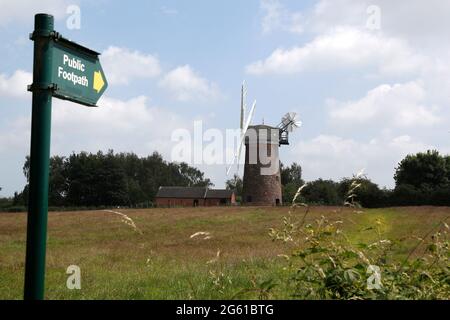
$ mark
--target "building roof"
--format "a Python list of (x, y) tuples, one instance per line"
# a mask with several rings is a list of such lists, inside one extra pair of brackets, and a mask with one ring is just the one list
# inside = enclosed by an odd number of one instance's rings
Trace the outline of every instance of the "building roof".
[(216, 199), (231, 198), (233, 191), (224, 189), (208, 189), (206, 194), (205, 198)]
[(194, 198), (201, 199), (210, 198), (217, 199), (230, 198), (233, 192), (228, 190), (222, 189), (209, 189), (205, 187), (183, 187), (161, 186), (158, 191), (156, 195), (157, 198), (186, 198), (190, 199)]
[(258, 124), (260, 125), (249, 125), (248, 129), (249, 128), (252, 128), (257, 130), (262, 129), (280, 129), (277, 127), (275, 127), (263, 124)]
[(156, 195), (156, 197), (163, 198), (204, 198), (207, 188), (205, 187), (171, 187), (161, 186), (158, 191)]

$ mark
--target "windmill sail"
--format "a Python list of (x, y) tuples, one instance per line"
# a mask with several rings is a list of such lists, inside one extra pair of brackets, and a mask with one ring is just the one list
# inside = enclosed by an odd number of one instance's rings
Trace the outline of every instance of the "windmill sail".
[[(245, 118), (246, 110), (246, 101), (247, 91), (245, 81), (244, 79), (241, 89), (241, 106), (240, 125), (240, 129), (241, 139), (243, 134), (245, 134), (244, 129)], [(239, 171), (239, 161), (241, 157), (241, 148), (239, 148), (238, 155), (237, 168), (238, 173)]]
[(246, 105), (246, 99), (247, 91), (245, 81), (244, 81), (241, 88), (241, 105), (240, 124), (240, 129), (243, 130), (244, 125), (245, 121)]
[(245, 137), (245, 135), (252, 120), (256, 106), (256, 100), (255, 100), (250, 110), (249, 115), (246, 120), (241, 132), (240, 142), (239, 143), (237, 152), (235, 152), (232, 163), (230, 165), (227, 171), (228, 176), (230, 172), (232, 167), (236, 161), (237, 160), (239, 160), (241, 152)]

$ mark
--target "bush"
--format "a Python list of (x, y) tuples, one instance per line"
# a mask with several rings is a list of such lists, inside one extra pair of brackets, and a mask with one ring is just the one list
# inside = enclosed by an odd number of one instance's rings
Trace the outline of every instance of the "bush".
[(341, 180), (338, 187), (340, 195), (343, 199), (348, 192), (353, 181), (359, 186), (354, 191), (354, 195), (358, 202), (362, 207), (371, 208), (383, 207), (387, 205), (388, 200), (388, 196), (384, 190), (380, 190), (377, 184), (373, 183), (367, 177), (363, 176), (357, 179), (351, 178), (345, 178)]
[(423, 203), (424, 197), (413, 185), (404, 184), (396, 187), (393, 192), (391, 198), (391, 204), (398, 206), (405, 206), (418, 205)]
[(27, 211), (27, 207), (23, 206), (11, 206), (13, 207), (6, 208), (5, 211), (8, 212), (14, 213), (19, 212), (25, 212)]
[(13, 204), (13, 199), (9, 198), (0, 198), (0, 210), (3, 210), (12, 206)]
[(287, 184), (282, 186), (282, 191), (283, 203), (290, 205), (299, 187), (301, 186), (294, 182), (291, 182)]
[[(401, 246), (401, 240), (395, 241), (380, 237), (378, 225), (372, 228), (378, 230), (379, 240), (373, 243), (361, 243), (354, 245), (350, 243), (341, 228), (342, 221), (330, 221), (324, 217), (311, 224), (303, 225), (303, 221), (293, 221), (292, 216), (284, 219), (284, 224), (282, 230), (271, 229), (270, 234), (273, 240), (287, 242), (295, 244), (295, 248), (290, 255), (286, 256), (288, 264), (286, 268), (291, 297), (299, 299), (439, 299), (447, 300), (450, 295), (448, 255), (450, 255), (448, 236), (448, 225), (441, 223), (435, 233), (425, 238), (419, 243), (424, 250), (422, 255), (416, 258), (411, 258), (419, 246), (415, 247), (405, 260), (399, 262), (395, 257), (397, 245)], [(368, 284), (375, 285), (368, 288)]]
[(433, 205), (444, 206), (450, 206), (450, 187), (448, 188), (440, 188), (434, 191), (431, 197), (431, 202)]
[(340, 196), (338, 190), (338, 184), (331, 180), (325, 180), (319, 179), (308, 183), (305, 187), (302, 192), (302, 200), (309, 203), (313, 204), (324, 205), (342, 205), (344, 200)]
[[(272, 228), (269, 233), (273, 241), (280, 241), (291, 244), (292, 252), (284, 256), (289, 264), (285, 267), (287, 279), (281, 280), (289, 283), (287, 288), (293, 298), (302, 299), (438, 299), (447, 300), (450, 295), (450, 267), (448, 259), (450, 255), (450, 244), (448, 238), (449, 226), (443, 221), (419, 239), (419, 243), (411, 250), (403, 261), (398, 260), (397, 253), (402, 247), (402, 243), (406, 239), (386, 239), (381, 232), (382, 222), (378, 219), (375, 225), (361, 232), (375, 230), (378, 240), (372, 243), (362, 242), (354, 245), (341, 229), (342, 221), (331, 221), (323, 216), (312, 223), (305, 225), (305, 219), (310, 210), (306, 203), (301, 204), (305, 209), (305, 213), (299, 216), (293, 214), (299, 204), (293, 203), (288, 216), (283, 218), (283, 227), (279, 230)], [(344, 185), (350, 182), (344, 197), (349, 206), (354, 206), (354, 195), (364, 185), (358, 182), (361, 176), (357, 176), (352, 180), (344, 181)], [(396, 189), (398, 198), (406, 194), (409, 202), (411, 195), (417, 196), (418, 191), (412, 186), (405, 185)], [(445, 199), (447, 189), (438, 195), (440, 199)], [(417, 257), (413, 254), (419, 251), (423, 253)]]

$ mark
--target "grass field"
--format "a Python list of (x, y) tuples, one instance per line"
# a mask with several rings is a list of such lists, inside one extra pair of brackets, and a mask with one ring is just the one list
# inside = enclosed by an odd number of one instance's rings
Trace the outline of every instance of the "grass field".
[[(289, 208), (236, 208), (187, 208), (128, 210), (117, 210), (133, 219), (139, 231), (122, 222), (121, 215), (104, 211), (65, 212), (49, 214), (46, 285), (46, 298), (51, 299), (209, 299), (258, 298), (258, 294), (251, 290), (255, 283), (271, 278), (282, 279), (285, 263), (278, 255), (291, 252), (288, 245), (272, 241), (268, 235), (269, 227), (280, 227), (283, 216), (287, 215)], [(306, 221), (311, 221), (323, 215), (344, 222), (343, 227), (352, 242), (369, 241), (376, 239), (376, 233), (366, 229), (378, 220), (382, 222), (381, 229), (386, 238), (395, 239), (402, 238), (406, 239), (396, 253), (399, 259), (404, 258), (417, 243), (415, 236), (422, 236), (450, 215), (450, 208), (428, 207), (373, 209), (357, 213), (353, 210), (328, 207), (312, 207)], [(0, 299), (22, 299), (26, 230), (26, 213), (0, 213)], [(81, 290), (69, 290), (66, 286), (66, 268), (70, 265), (78, 265), (81, 269)], [(281, 285), (273, 291), (273, 297), (283, 299), (289, 298)], [(201, 236), (190, 238), (192, 234), (201, 231), (210, 233), (210, 240)]]

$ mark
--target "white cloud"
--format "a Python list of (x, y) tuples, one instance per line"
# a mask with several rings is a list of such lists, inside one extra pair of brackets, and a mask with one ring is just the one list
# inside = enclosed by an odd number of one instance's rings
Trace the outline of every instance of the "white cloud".
[(126, 48), (122, 48), (111, 46), (103, 52), (101, 58), (102, 64), (108, 77), (108, 82), (113, 85), (116, 84), (129, 84), (132, 80), (140, 78), (153, 78), (157, 76), (161, 73), (161, 70), (158, 58), (150, 54), (145, 54), (138, 51), (133, 51)]
[(291, 12), (284, 7), (278, 0), (262, 0), (260, 4), (261, 11), (264, 15), (261, 22), (263, 33), (266, 34), (278, 29), (295, 33), (299, 34), (303, 32), (303, 27), (302, 23), (303, 15), (299, 12)]
[(420, 43), (421, 48), (425, 46), (429, 48), (447, 46), (449, 45), (441, 41), (450, 35), (450, 21), (447, 14), (450, 10), (450, 1), (434, 0), (425, 1), (421, 0), (409, 0), (406, 6), (402, 1), (382, 0), (322, 0), (317, 2), (313, 9), (309, 10), (306, 24), (309, 31), (316, 32), (325, 32), (331, 28), (338, 26), (351, 26), (359, 28), (364, 27), (370, 15), (367, 11), (367, 8), (372, 5), (378, 6), (381, 11), (381, 30), (386, 34), (396, 37), (400, 37), (408, 40), (412, 43)]
[(26, 97), (32, 94), (27, 91), (27, 86), (32, 83), (32, 74), (28, 72), (21, 70), (16, 70), (10, 77), (4, 74), (0, 74), (0, 97)]
[[(98, 103), (99, 107), (90, 108), (66, 101), (53, 98), (52, 115), (52, 154), (64, 155), (74, 151), (93, 151), (112, 149), (119, 151), (132, 151), (142, 155), (150, 154), (154, 151), (160, 152), (169, 157), (171, 145), (171, 131), (186, 126), (186, 120), (177, 114), (165, 108), (150, 105), (148, 97), (139, 96), (128, 100), (122, 100), (102, 97)], [(27, 154), (30, 135), (31, 117), (22, 116), (11, 121), (7, 126), (0, 128), (0, 151), (13, 150), (24, 152), (23, 158)]]
[(351, 26), (359, 28), (365, 27), (368, 17), (367, 8), (371, 5), (378, 5), (373, 1), (359, 0), (336, 0), (332, 1), (326, 0), (319, 0), (308, 13), (308, 18), (307, 25), (310, 32), (322, 33), (338, 26)]
[(142, 155), (150, 154), (154, 151), (160, 152), (168, 158), (171, 146), (170, 139), (171, 133), (174, 129), (182, 127), (185, 122), (180, 116), (166, 109), (150, 105), (147, 97), (139, 96), (128, 100), (121, 100), (104, 97), (98, 102), (99, 108), (88, 108), (60, 100), (55, 101), (53, 111), (52, 153), (59, 154), (67, 154), (74, 150), (78, 151), (85, 150), (94, 152), (98, 150), (113, 149), (117, 151), (132, 151)]
[(66, 10), (69, 5), (78, 3), (78, 1), (70, 0), (16, 0), (13, 1), (9, 0), (0, 0), (0, 26), (5, 26), (12, 23), (28, 21), (32, 22), (35, 14), (43, 12), (52, 14), (57, 20), (66, 16)]
[(320, 178), (338, 180), (344, 177), (349, 177), (363, 169), (373, 181), (383, 186), (394, 187), (394, 182), (393, 177), (397, 164), (408, 154), (419, 152), (434, 148), (434, 146), (418, 141), (407, 135), (395, 136), (394, 137), (386, 136), (379, 138), (375, 138), (368, 141), (360, 142), (353, 139), (348, 139), (333, 135), (320, 135), (312, 139), (299, 142), (292, 147), (291, 154), (291, 160), (299, 162), (302, 166), (306, 181)]
[(0, 153), (8, 154), (13, 153), (16, 151), (28, 152), (29, 146), (30, 133), (31, 121), (30, 117), (18, 117), (13, 120), (8, 122), (4, 127), (0, 128)]
[[(174, 129), (185, 127), (189, 120), (182, 117), (166, 108), (151, 105), (148, 98), (144, 96), (140, 96), (127, 100), (122, 100), (105, 97), (100, 99), (98, 108), (90, 108), (66, 101), (57, 99), (53, 99), (52, 114), (51, 155), (69, 155), (72, 151), (77, 152), (83, 151), (94, 152), (101, 150), (113, 149), (117, 152), (133, 152), (141, 156), (145, 156), (157, 151), (163, 155), (165, 159), (170, 160), (171, 149), (174, 144), (171, 140), (171, 134)], [(5, 166), (0, 167), (1, 186), (5, 195), (11, 195), (14, 191), (22, 189), (25, 182), (21, 170), (25, 157), (29, 152), (31, 116), (22, 116), (6, 122), (4, 126), (0, 126), (0, 161), (5, 162)]]
[(388, 85), (387, 84), (381, 85), (369, 91), (366, 96), (356, 101), (341, 103), (331, 100), (327, 102), (331, 108), (330, 113), (330, 117), (333, 123), (347, 127), (361, 124), (366, 126), (372, 124), (381, 128), (392, 127), (427, 126), (433, 125), (439, 122), (440, 120), (433, 107), (426, 106), (426, 92), (421, 82), (414, 81), (402, 84)]
[(175, 99), (184, 102), (194, 100), (206, 101), (209, 100), (216, 100), (220, 94), (217, 86), (215, 83), (211, 82), (197, 74), (189, 65), (185, 65), (176, 68), (165, 75), (159, 84), (162, 88), (166, 89)]
[(278, 48), (267, 58), (248, 65), (246, 69), (247, 73), (256, 75), (271, 74), (290, 74), (303, 72), (311, 70), (318, 71), (326, 71), (340, 69), (373, 68), (381, 74), (401, 74), (418, 72), (422, 69), (426, 61), (424, 57), (414, 53), (404, 41), (398, 39), (386, 37), (379, 33), (372, 33), (349, 27), (339, 27), (319, 36), (302, 46), (289, 49)]

